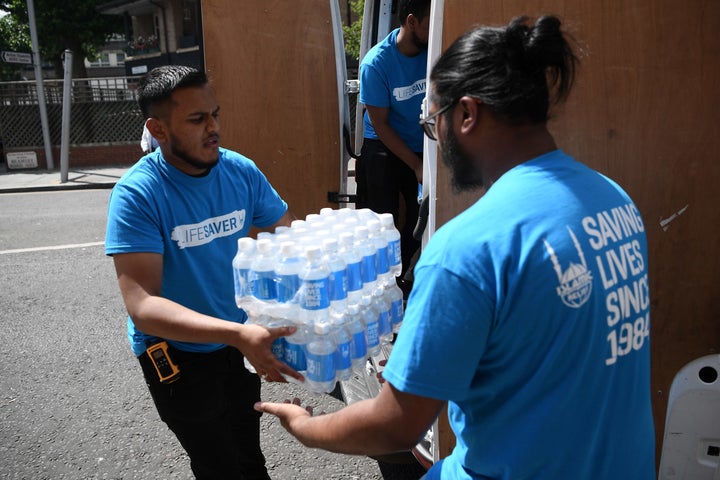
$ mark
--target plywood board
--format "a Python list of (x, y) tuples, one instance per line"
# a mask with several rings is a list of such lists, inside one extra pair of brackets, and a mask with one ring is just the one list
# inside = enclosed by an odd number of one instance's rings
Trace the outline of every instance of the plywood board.
[[(719, 132), (720, 91), (715, 85), (720, 75), (720, 2), (693, 0), (681, 3), (665, 0), (640, 0), (636, 2), (578, 0), (573, 2), (550, 0), (531, 4), (517, 0), (445, 0), (443, 45), (447, 45), (474, 24), (505, 25), (517, 15), (557, 14), (585, 49), (577, 83), (568, 102), (549, 125), (561, 147), (579, 160), (619, 181), (634, 199), (646, 222), (650, 256), (652, 339), (652, 391), (659, 459), (669, 387), (676, 372), (689, 361), (717, 351), (720, 347), (720, 254), (720, 191)], [(466, 207), (474, 198), (453, 199), (445, 167), (438, 165), (437, 227)]]
[(206, 69), (212, 80), (221, 108), (221, 139), (224, 146), (238, 151), (255, 161), (298, 217), (317, 212), (324, 207), (339, 207), (327, 202), (327, 191), (339, 191), (340, 165), (340, 147), (338, 90), (330, 4), (328, 0), (202, 0), (204, 51)]

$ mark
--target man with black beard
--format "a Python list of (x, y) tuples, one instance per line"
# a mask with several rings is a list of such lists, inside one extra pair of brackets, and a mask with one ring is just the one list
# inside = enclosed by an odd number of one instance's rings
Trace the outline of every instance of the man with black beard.
[[(170, 427), (188, 454), (196, 478), (212, 479), (225, 478), (269, 479), (259, 441), (259, 414), (251, 408), (260, 397), (260, 378), (245, 368), (245, 358), (269, 381), (285, 381), (282, 374), (301, 379), (299, 374), (277, 359), (270, 350), (275, 338), (293, 333), (293, 328), (268, 329), (255, 325), (244, 325), (247, 315), (235, 305), (232, 262), (240, 238), (247, 236), (252, 225), (262, 230), (272, 230), (279, 225), (289, 226), (294, 217), (286, 204), (251, 160), (237, 153), (220, 147), (219, 105), (204, 73), (185, 66), (167, 66), (154, 69), (142, 80), (138, 90), (139, 105), (146, 118), (146, 126), (160, 147), (139, 160), (119, 181), (110, 195), (105, 254), (112, 256), (127, 312), (128, 336), (133, 353), (137, 356), (161, 419)], [(169, 361), (177, 365), (180, 377), (173, 377)]]
[[(429, 115), (421, 121), (427, 135), (436, 140), (458, 190), (486, 187), (484, 195), (473, 205), (441, 227), (430, 239), (415, 269), (415, 281), (403, 323), (383, 373), (386, 382), (378, 396), (316, 418), (298, 405), (259, 403), (256, 409), (279, 416), (283, 426), (306, 446), (344, 453), (374, 455), (411, 448), (432, 424), (447, 401), (448, 418), (457, 442), (451, 454), (433, 465), (425, 479), (567, 479), (612, 480), (619, 478), (650, 480), (655, 479), (654, 438), (650, 391), (650, 302), (615, 301), (617, 289), (636, 292), (647, 285), (647, 240), (637, 207), (618, 184), (560, 151), (547, 127), (549, 106), (566, 98), (572, 87), (577, 58), (558, 18), (548, 15), (533, 23), (519, 17), (503, 28), (479, 27), (463, 35), (442, 54), (430, 74)], [(611, 260), (629, 267), (609, 285), (602, 280)], [(622, 221), (616, 212), (627, 211), (632, 220)]]
[[(418, 216), (418, 184), (422, 182), (423, 134), (418, 122), (426, 90), (427, 56), (431, 0), (399, 0), (397, 9), (400, 26), (366, 53), (360, 64), (360, 87), (359, 100), (366, 108), (363, 121), (364, 137), (360, 158), (356, 165), (356, 176), (358, 197), (357, 206), (369, 208), (377, 213), (392, 213), (401, 235), (401, 258), (403, 266), (401, 276), (408, 269), (412, 257), (419, 247), (419, 243), (412, 235)], [(400, 224), (400, 198), (402, 196), (405, 210), (404, 222)]]

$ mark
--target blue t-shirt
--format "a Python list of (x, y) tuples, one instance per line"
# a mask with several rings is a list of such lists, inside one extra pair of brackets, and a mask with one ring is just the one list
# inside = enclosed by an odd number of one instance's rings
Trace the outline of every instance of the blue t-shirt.
[[(220, 148), (218, 164), (204, 177), (191, 177), (165, 162), (159, 149), (144, 157), (123, 176), (110, 194), (105, 249), (107, 255), (135, 252), (147, 252), (163, 254), (162, 296), (201, 313), (236, 322), (245, 322), (246, 314), (235, 305), (232, 261), (237, 251), (237, 240), (248, 235), (251, 226), (264, 227), (275, 224), (286, 212), (287, 206), (253, 162), (239, 153)], [(146, 350), (146, 340), (153, 338), (138, 330), (128, 316), (128, 335), (134, 354), (139, 355)], [(222, 348), (223, 344), (203, 344), (167, 341), (181, 350), (207, 352)]]
[(415, 268), (415, 280), (406, 315), (383, 376), (400, 391), (448, 401), (448, 417), (458, 442), (451, 455), (432, 467), (428, 479), (624, 479), (643, 480), (655, 478), (654, 431), (650, 397), (649, 290), (645, 227), (635, 204), (617, 184), (557, 150), (522, 164), (505, 173), (478, 202), (436, 231)]
[[(422, 102), (426, 91), (427, 49), (412, 57), (404, 56), (396, 45), (399, 29), (395, 29), (382, 41), (369, 50), (360, 64), (360, 84), (359, 101), (363, 104), (383, 108), (389, 108), (389, 123), (411, 149), (416, 152), (423, 152), (423, 131), (419, 123), (422, 107)], [(364, 127), (364, 138), (379, 139), (365, 111), (363, 123)]]

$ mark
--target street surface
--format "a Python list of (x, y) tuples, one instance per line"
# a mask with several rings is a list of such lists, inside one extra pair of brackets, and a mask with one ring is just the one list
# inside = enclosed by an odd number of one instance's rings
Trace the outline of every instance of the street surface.
[[(0, 435), (0, 477), (4, 479), (193, 479), (185, 453), (156, 413), (138, 365), (129, 348), (126, 336), (125, 313), (116, 282), (112, 260), (104, 255), (103, 243), (109, 189), (36, 193), (0, 194)], [(366, 457), (344, 456), (305, 448), (284, 431), (275, 418), (264, 416), (262, 422), (262, 441), (269, 471), (273, 479), (382, 479), (376, 462)], [(333, 411), (343, 404), (329, 396), (309, 397), (303, 389), (285, 384), (264, 384), (262, 398), (275, 402), (298, 396), (319, 411)]]

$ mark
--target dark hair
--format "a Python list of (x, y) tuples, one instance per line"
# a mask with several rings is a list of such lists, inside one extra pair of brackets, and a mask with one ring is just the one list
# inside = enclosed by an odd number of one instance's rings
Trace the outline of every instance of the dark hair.
[(156, 106), (169, 101), (173, 92), (178, 88), (189, 87), (198, 87), (203, 86), (208, 83), (208, 79), (205, 73), (191, 67), (176, 65), (169, 65), (155, 68), (141, 79), (138, 89), (138, 103), (142, 112), (146, 118), (151, 116), (151, 110)]
[(453, 102), (466, 95), (480, 99), (496, 113), (511, 122), (527, 122), (542, 123), (547, 121), (549, 107), (566, 99), (574, 81), (576, 67), (579, 61), (561, 28), (561, 22), (556, 16), (542, 16), (531, 26), (527, 26), (528, 17), (516, 17), (504, 28), (479, 27), (467, 32), (453, 43), (439, 59), (433, 68), (430, 78), (433, 88), (432, 99), (441, 107)]
[(431, 0), (399, 0), (399, 4), (397, 10), (398, 20), (400, 25), (404, 25), (409, 14), (413, 14), (420, 22), (430, 13)]

